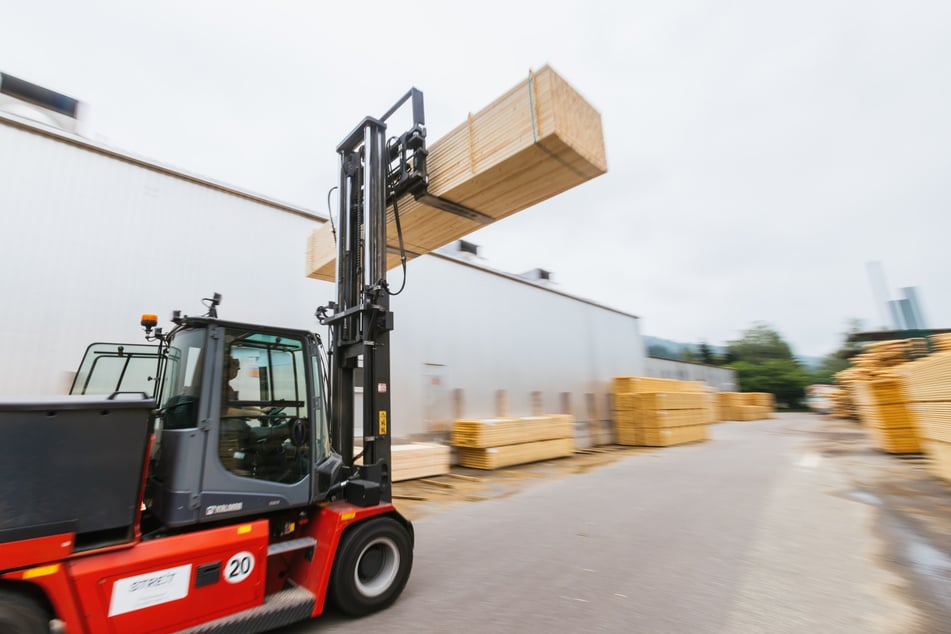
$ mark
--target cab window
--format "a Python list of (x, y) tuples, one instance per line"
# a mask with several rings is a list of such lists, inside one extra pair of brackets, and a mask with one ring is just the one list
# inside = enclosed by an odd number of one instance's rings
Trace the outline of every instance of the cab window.
[(310, 399), (306, 387), (306, 358), (304, 342), (294, 338), (229, 328), (225, 337), (219, 437), (219, 455), (222, 465), (235, 475), (269, 481), (292, 483), (303, 479), (309, 472), (310, 440), (308, 436)]

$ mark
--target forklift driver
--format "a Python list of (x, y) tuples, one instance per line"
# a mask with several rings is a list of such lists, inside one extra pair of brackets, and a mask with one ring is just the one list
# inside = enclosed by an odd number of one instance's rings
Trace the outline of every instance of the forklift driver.
[(238, 376), (240, 369), (240, 360), (228, 354), (225, 359), (224, 368), (223, 402), (221, 409), (221, 419), (219, 445), (219, 457), (224, 467), (236, 475), (247, 476), (252, 475), (248, 465), (249, 455), (251, 428), (246, 418), (260, 416), (262, 411), (236, 407), (235, 404), (238, 400), (238, 393), (230, 383)]

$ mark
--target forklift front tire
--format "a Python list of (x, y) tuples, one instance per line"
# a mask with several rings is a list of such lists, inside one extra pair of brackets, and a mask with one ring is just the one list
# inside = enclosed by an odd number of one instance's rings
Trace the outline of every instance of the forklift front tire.
[(364, 521), (353, 528), (341, 541), (330, 580), (330, 593), (334, 603), (340, 611), (350, 616), (360, 617), (384, 608), (392, 604), (402, 591), (411, 571), (413, 554), (409, 536), (405, 528), (398, 522), (390, 518), (383, 517)]
[(30, 597), (23, 594), (0, 590), (0, 631), (4, 634), (48, 634), (50, 630), (50, 617), (40, 605)]

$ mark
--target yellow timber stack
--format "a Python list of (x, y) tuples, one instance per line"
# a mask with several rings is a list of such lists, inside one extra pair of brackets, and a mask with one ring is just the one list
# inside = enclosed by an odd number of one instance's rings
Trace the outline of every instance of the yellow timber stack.
[(951, 333), (945, 333), (941, 334), (937, 334), (930, 337), (932, 343), (935, 348), (940, 351), (951, 351)]
[[(406, 444), (393, 444), (391, 450), (391, 481), (397, 482), (448, 474), (450, 470), (450, 447), (444, 444), (415, 442)], [(362, 456), (355, 458), (355, 464), (362, 464)], [(355, 453), (362, 453), (362, 447), (355, 447)]]
[(701, 382), (630, 376), (613, 378), (613, 400), (614, 406), (612, 414), (616, 443), (623, 445), (662, 447), (709, 439), (708, 426), (714, 419), (714, 404), (708, 387)]
[(951, 350), (945, 346), (951, 342), (951, 338), (946, 339), (935, 341), (940, 351), (924, 358), (905, 364), (896, 370), (904, 385), (904, 391), (909, 401), (908, 408), (913, 413), (921, 441), (921, 446), (931, 459), (935, 473), (951, 483)]
[(451, 444), (456, 447), (458, 463), (464, 467), (491, 470), (521, 464), (568, 456), (574, 454), (574, 420), (573, 416), (560, 414), (514, 418), (503, 418), (453, 421), (451, 435)]
[(773, 417), (775, 410), (775, 399), (773, 394), (764, 392), (722, 392), (718, 394), (720, 409), (720, 421), (755, 421)]
[[(528, 76), (499, 98), (467, 119), (443, 137), (428, 144), (429, 194), (475, 210), (494, 222), (543, 201), (606, 172), (607, 165), (600, 113), (550, 67), (546, 66)], [(405, 194), (397, 201), (407, 257), (411, 258), (430, 252), (485, 226), (481, 222), (430, 207)], [(331, 223), (326, 223), (310, 235), (306, 276), (334, 282), (336, 249)], [(392, 206), (387, 215), (387, 233), (389, 245), (388, 269), (399, 266), (399, 245)]]
[(833, 406), (831, 414), (835, 417), (844, 419), (855, 420), (859, 420), (858, 407), (855, 398), (854, 390), (855, 383), (865, 376), (863, 371), (854, 367), (850, 367), (835, 374), (835, 379), (839, 389), (832, 398)]
[(865, 351), (853, 358), (853, 372), (848, 375), (848, 388), (857, 409), (859, 420), (869, 431), (877, 447), (883, 451), (894, 454), (919, 453), (921, 448), (914, 412), (910, 410), (903, 383), (898, 373), (899, 367), (913, 357), (923, 354), (927, 349), (924, 339), (907, 339), (878, 342), (867, 345)]

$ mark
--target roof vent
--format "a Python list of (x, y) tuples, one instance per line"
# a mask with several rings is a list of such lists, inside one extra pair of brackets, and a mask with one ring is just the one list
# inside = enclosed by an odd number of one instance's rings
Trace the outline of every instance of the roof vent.
[(76, 133), (80, 104), (78, 100), (4, 73), (0, 73), (0, 112), (8, 113), (71, 132)]
[(552, 271), (540, 268), (536, 268), (521, 274), (518, 277), (546, 286), (550, 286), (555, 284)]
[(477, 256), (479, 255), (479, 245), (463, 240), (459, 240), (458, 249), (461, 253), (465, 253)]

